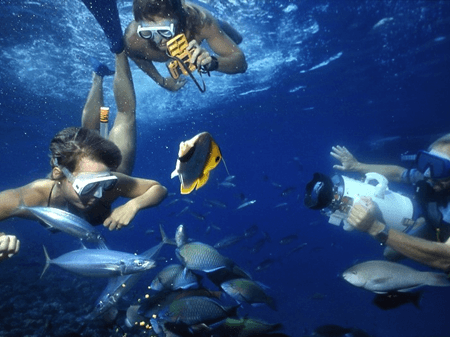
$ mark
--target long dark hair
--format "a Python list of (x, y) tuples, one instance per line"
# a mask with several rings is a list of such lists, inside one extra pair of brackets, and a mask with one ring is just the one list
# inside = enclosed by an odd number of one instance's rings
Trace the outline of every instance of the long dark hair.
[(151, 20), (156, 16), (167, 18), (173, 18), (178, 21), (177, 30), (177, 34), (182, 33), (186, 33), (186, 35), (196, 35), (198, 28), (204, 24), (201, 19), (201, 13), (193, 7), (183, 5), (181, 0), (133, 0), (133, 13), (135, 21)]
[(75, 170), (78, 163), (81, 158), (86, 157), (105, 164), (109, 169), (114, 170), (120, 165), (122, 158), (120, 150), (114, 143), (102, 137), (97, 131), (81, 127), (69, 127), (57, 133), (52, 140), (50, 144), (51, 158), (51, 163), (52, 167), (60, 165), (66, 167), (71, 173)]

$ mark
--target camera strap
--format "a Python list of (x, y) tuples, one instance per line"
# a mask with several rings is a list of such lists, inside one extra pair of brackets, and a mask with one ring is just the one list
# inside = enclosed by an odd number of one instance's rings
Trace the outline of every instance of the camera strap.
[[(202, 94), (203, 93), (206, 91), (206, 85), (202, 76), (202, 72), (204, 72), (205, 71), (199, 71), (203, 86), (201, 87), (199, 83), (192, 73), (188, 66), (187, 68), (184, 63), (181, 59), (176, 56), (171, 56), (169, 55), (170, 58), (177, 61), (180, 67), (184, 67), (183, 68), (189, 75), (196, 85)], [(205, 72), (208, 74), (208, 76), (210, 76), (209, 72)]]

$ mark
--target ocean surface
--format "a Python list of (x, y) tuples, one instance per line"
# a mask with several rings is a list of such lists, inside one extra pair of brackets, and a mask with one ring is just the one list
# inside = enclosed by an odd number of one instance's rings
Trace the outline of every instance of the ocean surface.
[[(277, 312), (265, 306), (245, 308), (249, 316), (284, 325), (284, 333), (290, 336), (309, 336), (319, 325), (330, 324), (358, 328), (378, 337), (450, 336), (448, 327), (450, 288), (424, 287), (420, 310), (410, 303), (386, 312), (371, 304), (375, 294), (352, 286), (341, 278), (342, 272), (357, 262), (383, 258), (382, 249), (372, 238), (328, 224), (326, 217), (303, 206), (305, 186), (315, 171), (331, 175), (336, 161), (329, 155), (332, 145), (344, 145), (362, 162), (402, 164), (400, 154), (426, 149), (433, 140), (450, 131), (450, 1), (384, 0), (335, 1), (327, 0), (209, 0), (201, 3), (217, 17), (228, 21), (245, 36), (241, 46), (249, 63), (245, 74), (231, 76), (217, 73), (205, 78), (207, 90), (203, 95), (191, 81), (177, 93), (168, 92), (156, 85), (131, 62), (137, 101), (138, 145), (134, 176), (155, 179), (167, 187), (170, 195), (160, 206), (140, 212), (129, 227), (117, 232), (102, 230), (111, 248), (128, 252), (141, 252), (159, 243), (158, 227), (161, 223), (170, 237), (182, 222), (193, 239), (212, 245), (225, 236), (239, 234), (253, 225), (258, 225), (257, 235), (220, 251), (266, 286), (278, 304)], [(100, 27), (81, 1), (75, 0), (0, 0), (0, 116), (1, 190), (17, 187), (46, 176), (50, 170), (48, 145), (55, 133), (67, 126), (80, 126), (81, 113), (91, 82), (90, 55), (113, 67), (114, 61)], [(106, 284), (106, 280), (78, 277), (53, 265), (40, 280), (45, 261), (42, 245), (52, 258), (79, 247), (78, 241), (63, 234), (51, 234), (35, 221), (12, 219), (0, 223), (0, 230), (17, 235), (21, 241), (20, 254), (0, 264), (0, 336), (67, 336), (76, 332), (83, 336), (107, 336), (117, 332), (118, 323), (92, 322), (81, 329), (76, 319), (88, 313)], [(222, 164), (212, 172), (207, 185), (188, 196), (180, 196), (178, 179), (169, 179), (176, 162), (179, 143), (203, 131), (210, 132), (219, 145), (235, 186), (227, 187), (220, 184), (229, 175)], [(157, 270), (153, 270), (123, 299), (121, 311), (144, 295)], [(117, 1), (123, 29), (130, 22), (132, 1)], [(107, 77), (104, 84), (105, 104), (115, 108), (112, 92), (112, 77)], [(158, 269), (176, 260), (173, 247), (164, 247), (160, 255), (166, 258)], [(251, 248), (265, 235), (271, 238), (257, 253)], [(274, 262), (266, 268), (256, 272), (257, 265), (269, 258)], [(283, 245), (278, 242), (287, 235), (296, 235), (291, 243)], [(248, 207), (237, 209), (244, 200), (257, 200)], [(415, 263), (403, 262), (420, 270), (429, 270)], [(210, 200), (219, 201), (227, 207), (211, 206)], [(304, 243), (303, 249), (287, 254)]]

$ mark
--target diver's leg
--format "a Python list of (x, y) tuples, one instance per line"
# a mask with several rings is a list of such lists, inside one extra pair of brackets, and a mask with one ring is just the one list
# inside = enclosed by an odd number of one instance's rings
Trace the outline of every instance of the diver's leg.
[(227, 22), (222, 20), (218, 20), (219, 25), (220, 27), (230, 38), (234, 42), (238, 45), (242, 42), (243, 38), (241, 34)]
[(117, 7), (116, 0), (81, 0), (86, 6), (91, 13), (92, 13), (103, 30), (108, 40), (111, 52), (116, 53), (116, 54), (121, 53), (124, 48), (123, 39), (123, 35), (118, 11)]
[(99, 130), (100, 116), (100, 107), (104, 105), (103, 96), (103, 77), (105, 76), (114, 74), (114, 71), (110, 70), (107, 66), (101, 63), (95, 58), (91, 58), (90, 60), (93, 67), (93, 76), (92, 85), (85, 104), (82, 114), (82, 126), (91, 129)]
[(129, 175), (131, 175), (134, 166), (136, 147), (136, 101), (134, 88), (129, 63), (125, 51), (116, 55), (116, 70), (114, 80), (114, 95), (117, 107), (117, 113), (114, 125), (109, 135), (109, 139), (117, 145), (121, 151), (122, 157), (122, 161), (117, 171)]

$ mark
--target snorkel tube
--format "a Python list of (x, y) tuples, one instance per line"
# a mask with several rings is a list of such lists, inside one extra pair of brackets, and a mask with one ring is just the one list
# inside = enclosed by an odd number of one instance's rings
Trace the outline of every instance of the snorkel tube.
[(103, 138), (108, 139), (108, 135), (109, 129), (108, 131), (109, 112), (109, 107), (101, 107), (100, 110), (100, 134)]

